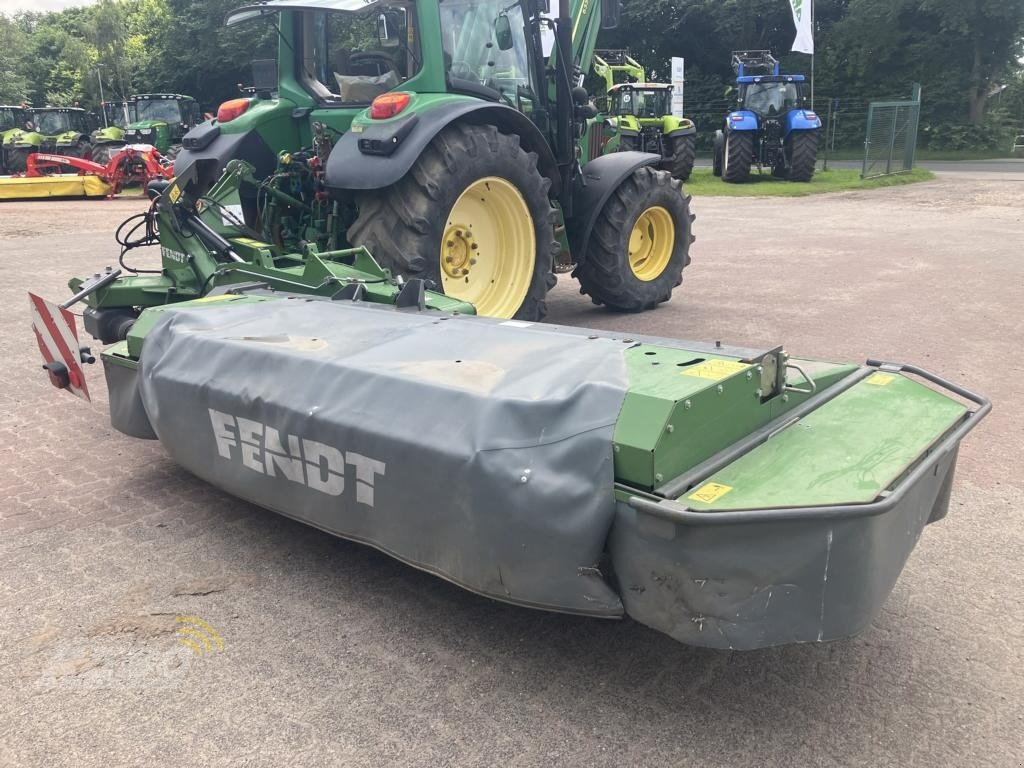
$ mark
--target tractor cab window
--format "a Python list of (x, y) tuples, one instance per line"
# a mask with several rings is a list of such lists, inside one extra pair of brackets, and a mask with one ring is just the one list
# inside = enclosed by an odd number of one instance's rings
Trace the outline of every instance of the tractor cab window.
[(171, 99), (145, 99), (135, 101), (136, 121), (158, 121), (173, 125), (181, 122), (182, 118), (178, 101)]
[(671, 112), (670, 103), (671, 92), (667, 89), (661, 89), (639, 90), (631, 88), (624, 88), (615, 92), (614, 102), (615, 108), (614, 112), (618, 115), (631, 115), (642, 118), (659, 118)]
[(34, 120), (36, 131), (46, 136), (51, 136), (68, 132), (72, 127), (69, 113), (61, 112), (44, 112), (34, 114)]
[(419, 71), (421, 64), (415, 12), (413, 3), (383, 2), (367, 4), (361, 2), (352, 4), (359, 10), (310, 12), (303, 14), (301, 67), (307, 87), (324, 101), (351, 104), (369, 104), (374, 98), (396, 87)]
[(0, 131), (5, 131), (12, 128), (19, 127), (23, 124), (23, 113), (19, 110), (8, 108), (0, 108)]
[(803, 106), (806, 98), (806, 84), (801, 82), (762, 82), (746, 84), (741, 100), (744, 108), (760, 115), (780, 114)]
[(448, 77), (453, 86), (481, 85), (496, 91), (513, 103), (524, 98), (532, 100), (531, 77), (523, 11), (520, 3), (501, 0), (442, 0), (440, 4), (443, 54)]
[(130, 122), (127, 115), (127, 105), (122, 103), (114, 102), (103, 102), (103, 110), (108, 125), (122, 128)]

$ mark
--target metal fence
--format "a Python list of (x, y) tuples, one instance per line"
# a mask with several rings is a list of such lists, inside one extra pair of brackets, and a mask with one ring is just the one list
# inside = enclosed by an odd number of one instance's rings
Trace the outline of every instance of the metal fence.
[(861, 177), (866, 178), (909, 172), (914, 164), (920, 109), (920, 85), (915, 85), (911, 99), (903, 101), (887, 101), (871, 102), (868, 107), (865, 147)]

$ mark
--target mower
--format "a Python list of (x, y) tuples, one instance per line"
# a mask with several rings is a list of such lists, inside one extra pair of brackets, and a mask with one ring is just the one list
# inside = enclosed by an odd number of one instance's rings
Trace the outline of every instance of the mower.
[(25, 173), (0, 178), (0, 201), (45, 198), (88, 197), (113, 197), (129, 184), (140, 184), (145, 189), (153, 180), (170, 178), (173, 174), (173, 165), (163, 159), (155, 149), (148, 145), (129, 145), (124, 147), (104, 165), (73, 156), (42, 153), (32, 153), (27, 156)]
[[(623, 50), (599, 50), (593, 56), (593, 72), (605, 80), (605, 112), (594, 119), (587, 153), (592, 157), (612, 151), (634, 151), (649, 152), (661, 155), (663, 160), (660, 166), (681, 181), (687, 180), (692, 172), (695, 158), (696, 129), (692, 121), (672, 115), (673, 85), (646, 82), (644, 69)], [(628, 79), (624, 82), (616, 82), (616, 75), (625, 75)]]
[(192, 97), (175, 94), (135, 94), (125, 104), (125, 112), (130, 118), (121, 123), (120, 132), (110, 130), (97, 137), (100, 142), (95, 151), (100, 159), (112, 157), (126, 144), (148, 144), (154, 146), (163, 156), (173, 160), (181, 149), (182, 138), (191, 128), (203, 121), (197, 102)]
[(793, 181), (808, 182), (813, 178), (816, 162), (817, 132), (822, 126), (820, 118), (808, 107), (808, 84), (803, 75), (785, 75), (780, 73), (780, 64), (769, 51), (734, 51), (732, 61), (737, 77), (737, 109), (726, 116), (724, 129), (716, 132), (714, 147), (713, 173), (731, 184), (747, 180), (753, 163), (760, 169), (769, 169), (775, 176)]
[[(86, 369), (97, 357), (80, 342), (71, 307), (85, 301), (85, 330), (108, 346), (101, 352), (113, 427), (135, 438), (159, 439), (171, 458), (197, 476), (241, 498), (338, 536), (364, 543), (478, 594), (525, 607), (610, 619), (628, 616), (689, 644), (740, 649), (836, 639), (861, 631), (876, 616), (925, 526), (947, 514), (958, 445), (992, 407), (985, 398), (915, 366), (869, 360), (866, 366), (797, 359), (781, 346), (757, 349), (620, 334), (488, 316), (467, 295), (510, 309), (523, 303), (519, 270), (531, 235), (512, 223), (531, 214), (526, 198), (558, 181), (554, 197), (583, 267), (594, 254), (591, 237), (635, 277), (647, 273), (630, 256), (671, 233), (681, 196), (678, 181), (651, 167), (659, 157), (625, 152), (599, 157), (580, 170), (573, 158), (591, 110), (572, 84), (571, 32), (617, 15), (617, 5), (595, 1), (547, 20), (545, 6), (421, 0), (398, 15), (384, 3), (364, 7), (381, 40), (405, 40), (389, 62), (426, 68), (417, 85), (446, 82), (457, 92), (376, 92), (400, 75), (380, 58), (349, 57), (327, 66), (343, 91), (355, 87), (372, 105), (341, 132), (329, 95), (308, 115), (289, 97), (328, 79), (314, 57), (282, 79), (280, 95), (223, 106), (220, 119), (187, 135), (174, 179), (151, 184), (152, 209), (120, 229), (121, 265), (71, 282), (72, 295), (59, 305), (30, 294), (34, 334), (50, 384), (88, 400)], [(556, 60), (532, 71), (554, 76), (553, 91), (510, 82), (509, 61), (487, 83), (471, 80), (478, 45), (496, 69), (500, 51), (514, 49), (520, 12), (524, 40), (553, 24)], [(283, 38), (300, 46), (334, 24), (323, 8), (356, 7), (350, 0), (330, 0), (313, 7), (284, 2), (247, 7), (233, 16), (274, 14)], [(415, 270), (393, 269), (351, 238), (353, 226), (389, 244), (418, 246), (410, 230), (436, 246)], [(148, 275), (125, 261), (133, 247), (159, 244), (163, 269)], [(267, 159), (263, 151), (308, 127), (305, 139)], [(505, 290), (475, 288), (479, 265)], [(550, 147), (537, 123), (542, 108), (554, 124)], [(454, 55), (447, 64), (435, 35), (442, 29)], [(528, 220), (537, 236), (557, 214)], [(602, 209), (593, 233), (574, 228)], [(631, 210), (626, 191), (644, 200)]]
[(57, 154), (91, 160), (92, 144), (90, 134), (93, 128), (93, 117), (82, 108), (47, 107), (29, 110), (28, 125), (8, 133), (3, 144), (9, 173), (18, 173), (26, 171), (28, 155), (34, 152)]

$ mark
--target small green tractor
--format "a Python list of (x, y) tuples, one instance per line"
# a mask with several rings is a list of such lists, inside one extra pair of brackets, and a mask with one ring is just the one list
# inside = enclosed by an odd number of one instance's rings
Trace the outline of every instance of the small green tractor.
[[(8, 137), (17, 131), (25, 129), (30, 118), (28, 109), (22, 106), (10, 105), (0, 105), (0, 147), (6, 148)], [(1, 149), (0, 154), (0, 172), (6, 173), (8, 168), (6, 156), (6, 149)]]
[[(546, 314), (546, 295), (560, 272), (572, 271), (593, 301), (621, 311), (643, 311), (669, 299), (689, 259), (691, 216), (680, 182), (660, 168), (660, 155), (622, 151), (584, 162), (579, 150), (596, 110), (581, 83), (600, 29), (618, 24), (618, 1), (564, 0), (554, 20), (547, 0), (525, 0), (510, 5), (500, 0), (328, 0), (315, 4), (275, 0), (243, 7), (228, 15), (228, 25), (262, 19), (276, 26), (281, 41), (278, 61), (255, 62), (253, 95), (221, 104), (216, 118), (189, 131), (175, 165), (179, 173), (204, 160), (201, 176), (210, 187), (232, 159), (246, 162), (254, 180), (240, 185), (237, 218), (271, 248), (278, 263), (294, 263), (310, 242), (323, 249), (365, 248), (394, 276), (419, 279), (488, 316), (538, 321)], [(92, 302), (137, 312), (140, 306), (114, 283)], [(210, 291), (219, 278), (197, 273), (188, 291)], [(168, 287), (157, 277), (147, 302), (165, 303)], [(173, 296), (185, 298), (185, 286), (179, 283)]]
[[(660, 154), (664, 160), (660, 166), (681, 181), (687, 180), (692, 172), (695, 158), (696, 129), (692, 121), (672, 114), (673, 85), (646, 82), (645, 72), (641, 65), (623, 50), (600, 50), (594, 55), (593, 72), (604, 80), (606, 94), (603, 112), (593, 122), (599, 127), (590, 134), (587, 151), (591, 157), (614, 151), (639, 151)], [(625, 75), (626, 81), (616, 82), (617, 76)]]
[(172, 158), (180, 151), (182, 138), (191, 129), (203, 120), (195, 98), (177, 94), (139, 94), (131, 97), (124, 105), (125, 118), (121, 120), (119, 126), (117, 120), (109, 121), (113, 124), (93, 135), (97, 144), (93, 159), (102, 164), (106, 162), (127, 144), (146, 144), (154, 146), (161, 154)]
[(90, 136), (95, 118), (83, 109), (75, 107), (47, 107), (29, 109), (28, 121), (23, 127), (6, 134), (3, 146), (9, 172), (25, 172), (28, 155), (37, 152), (57, 154), (87, 159), (92, 157), (93, 144)]
[(92, 132), (91, 139), (94, 145), (92, 159), (101, 164), (105, 163), (125, 144), (124, 137), (125, 128), (131, 121), (128, 102), (124, 101), (102, 102), (103, 125)]

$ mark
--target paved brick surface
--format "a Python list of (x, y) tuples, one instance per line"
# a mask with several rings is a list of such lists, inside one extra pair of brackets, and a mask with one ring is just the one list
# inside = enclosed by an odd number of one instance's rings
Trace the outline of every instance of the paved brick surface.
[[(631, 622), (604, 622), (535, 612), (489, 602), (377, 554), (232, 499), (176, 468), (155, 443), (131, 440), (108, 426), (102, 376), (94, 369), (92, 406), (56, 392), (44, 381), (28, 329), (27, 288), (60, 299), (66, 277), (114, 262), (113, 227), (141, 201), (3, 203), (0, 219), (0, 766), (279, 765), (379, 765), (1020, 766), (1024, 757), (1022, 462), (1024, 219), (1020, 178), (939, 181), (895, 190), (790, 200), (697, 199), (698, 239), (685, 285), (669, 305), (640, 316), (611, 315), (591, 306), (565, 278), (552, 296), (552, 319), (569, 323), (755, 345), (783, 343), (795, 354), (855, 360), (874, 355), (918, 362), (990, 394), (997, 409), (965, 445), (949, 518), (927, 530), (882, 613), (864, 635), (845, 641), (740, 654), (689, 648)], [(223, 644), (197, 657), (177, 642), (178, 616), (198, 616), (215, 630)]]

